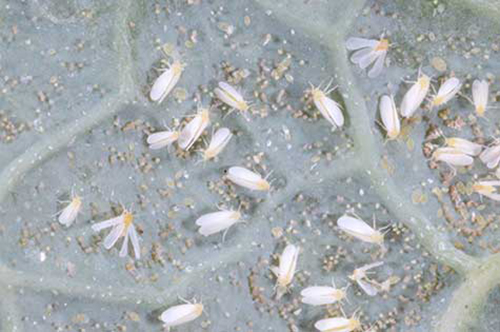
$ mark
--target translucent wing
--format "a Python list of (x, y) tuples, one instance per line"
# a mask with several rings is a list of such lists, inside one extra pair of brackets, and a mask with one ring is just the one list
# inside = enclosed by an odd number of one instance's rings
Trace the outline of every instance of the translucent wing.
[(122, 222), (123, 222), (123, 216), (122, 215), (103, 221), (92, 225), (92, 229), (97, 232), (102, 231), (100, 230), (105, 229), (116, 225)]
[(174, 79), (174, 72), (170, 67), (158, 77), (154, 83), (151, 90), (150, 95), (150, 99), (154, 101), (161, 103), (168, 94), (175, 84), (172, 84)]
[(378, 40), (372, 40), (363, 38), (355, 37), (351, 37), (346, 41), (345, 45), (348, 50), (356, 50), (362, 48), (367, 48), (374, 49), (378, 44)]
[(123, 257), (127, 256), (128, 252), (129, 233), (129, 232), (130, 231), (127, 231), (124, 238), (121, 249), (118, 256)]
[(134, 254), (136, 259), (140, 259), (140, 246), (138, 238), (138, 235), (135, 229), (134, 225), (130, 225), (128, 230), (134, 251)]
[(375, 63), (368, 73), (368, 77), (373, 78), (377, 77), (382, 71), (383, 70), (387, 51), (385, 50), (386, 51), (381, 51), (377, 54), (377, 58)]
[(104, 247), (109, 250), (110, 248), (114, 246), (114, 245), (123, 233), (123, 232), (125, 225), (122, 223), (119, 224), (113, 227), (112, 231), (107, 235), (104, 241)]

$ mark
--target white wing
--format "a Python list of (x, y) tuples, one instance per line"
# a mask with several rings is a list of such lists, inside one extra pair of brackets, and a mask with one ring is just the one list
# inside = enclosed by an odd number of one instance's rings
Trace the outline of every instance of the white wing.
[(209, 145), (208, 149), (215, 149), (219, 150), (226, 146), (230, 139), (231, 139), (232, 135), (231, 131), (227, 128), (221, 128), (215, 132)]
[(390, 138), (395, 138), (395, 136), (399, 135), (400, 129), (400, 123), (395, 105), (392, 97), (385, 95), (381, 97), (380, 106), (380, 111), (381, 119)]
[(433, 155), (435, 156), (434, 159), (436, 160), (445, 162), (451, 165), (460, 166), (469, 166), (474, 162), (472, 157), (461, 152), (453, 148), (438, 148)]
[(472, 92), (473, 100), (476, 110), (480, 108), (482, 108), (481, 112), (484, 112), (487, 106), (488, 101), (489, 87), (488, 82), (483, 80), (482, 81), (476, 80), (473, 83), (472, 88)]
[(382, 71), (384, 67), (385, 60), (387, 52), (385, 49), (384, 51), (380, 51), (380, 53), (377, 52), (377, 59), (375, 63), (368, 73), (368, 77), (373, 78), (377, 77)]
[(184, 128), (179, 135), (179, 139), (178, 143), (180, 147), (184, 150), (188, 150), (196, 141), (201, 135), (208, 125), (209, 123), (208, 114), (204, 113), (209, 111), (203, 110), (195, 116)]
[(75, 203), (70, 203), (69, 205), (65, 207), (59, 216), (58, 221), (62, 224), (68, 226), (70, 226), (76, 218), (78, 214), (80, 209), (80, 205), (76, 205)]
[(299, 248), (292, 244), (286, 246), (280, 258), (279, 271), (279, 279), (286, 282), (287, 284), (291, 282), (295, 272), (299, 252)]
[(320, 320), (315, 323), (314, 327), (320, 331), (329, 332), (350, 332), (347, 328), (349, 327), (350, 323), (349, 319), (342, 317), (338, 317), (334, 318), (329, 318)]
[(378, 44), (378, 40), (372, 40), (363, 38), (355, 37), (351, 37), (346, 41), (345, 45), (348, 50), (356, 50), (362, 48), (368, 48), (372, 49), (376, 47)]
[(219, 86), (224, 92), (228, 94), (237, 101), (242, 102), (244, 101), (243, 97), (240, 92), (239, 92), (232, 86), (225, 82), (219, 82)]
[(334, 127), (339, 126), (337, 127), (342, 127), (344, 123), (344, 117), (338, 103), (328, 97), (324, 96), (315, 102), (316, 106), (321, 113)]
[(257, 190), (261, 189), (262, 181), (266, 181), (261, 177), (261, 175), (242, 167), (235, 166), (228, 169), (228, 178), (234, 183), (252, 190)]
[(193, 320), (197, 318), (201, 314), (201, 310), (198, 309), (199, 304), (184, 304), (182, 305), (178, 305), (170, 308), (161, 314), (160, 318), (165, 324), (167, 327), (179, 325)]
[(123, 233), (125, 226), (122, 222), (113, 227), (112, 231), (107, 235), (104, 241), (104, 247), (109, 250), (110, 248), (114, 246), (114, 245)]
[(174, 80), (174, 72), (170, 67), (158, 77), (154, 83), (151, 90), (150, 95), (150, 99), (154, 101), (161, 103), (168, 94), (175, 84), (172, 84)]
[(366, 294), (370, 296), (373, 296), (377, 295), (378, 291), (372, 284), (361, 279), (357, 280), (356, 281), (358, 285)]
[(147, 143), (149, 144), (149, 148), (152, 149), (158, 149), (162, 148), (171, 144), (177, 140), (178, 136), (176, 132), (168, 131), (164, 131), (160, 132), (154, 133), (147, 137)]
[(116, 217), (115, 217), (92, 225), (92, 229), (97, 232), (102, 231), (100, 230), (105, 229), (116, 225), (123, 222), (123, 216), (121, 215)]
[(364, 236), (368, 236), (376, 232), (376, 231), (364, 221), (345, 215), (338, 219), (337, 224), (339, 228), (348, 233), (352, 235), (357, 234)]
[(484, 150), (479, 156), (480, 160), (487, 165), (487, 167), (491, 169), (496, 167), (498, 164), (500, 160), (500, 145), (496, 145), (496, 146), (489, 147)]
[(127, 229), (127, 231), (124, 238), (121, 249), (118, 256), (123, 257), (127, 256), (128, 252), (128, 246), (129, 236), (129, 232)]
[(134, 251), (134, 254), (136, 259), (140, 259), (140, 246), (137, 232), (136, 231), (134, 225), (130, 225), (128, 230)]

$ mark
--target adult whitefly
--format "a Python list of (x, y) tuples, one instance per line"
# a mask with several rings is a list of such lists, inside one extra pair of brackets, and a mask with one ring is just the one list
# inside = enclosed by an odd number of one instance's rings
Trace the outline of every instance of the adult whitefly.
[(206, 161), (214, 158), (221, 153), (223, 149), (224, 149), (231, 139), (233, 135), (228, 128), (220, 128), (214, 133), (208, 146), (203, 152), (203, 159)]
[(128, 253), (128, 245), (129, 239), (132, 244), (136, 260), (140, 258), (140, 248), (138, 236), (133, 223), (134, 217), (132, 213), (125, 209), (121, 215), (92, 225), (92, 229), (97, 232), (107, 228), (113, 228), (104, 240), (104, 247), (109, 250), (113, 247), (118, 240), (122, 237), (124, 238), (121, 249), (119, 253), (119, 257), (125, 257)]
[(153, 133), (149, 135), (148, 136), (146, 141), (150, 149), (154, 150), (159, 149), (170, 146), (173, 143), (178, 140), (180, 134), (178, 131), (174, 131), (168, 130), (169, 131), (164, 131)]
[(334, 128), (338, 127), (342, 127), (344, 123), (344, 117), (341, 109), (338, 103), (326, 95), (332, 92), (335, 88), (323, 90), (318, 87), (311, 86), (311, 94), (315, 105), (322, 115)]
[(417, 80), (405, 94), (401, 103), (400, 108), (400, 113), (402, 117), (407, 118), (411, 117), (420, 106), (423, 102), (428, 92), (430, 85), (430, 78), (426, 75), (419, 72), (419, 76)]
[(452, 99), (459, 91), (461, 87), (461, 83), (459, 79), (455, 77), (451, 77), (441, 84), (439, 88), (437, 93), (433, 96), (431, 104), (432, 107), (438, 107), (443, 105)]
[(196, 225), (200, 227), (199, 229), (199, 233), (204, 236), (208, 236), (222, 231), (227, 231), (230, 227), (236, 223), (240, 222), (242, 217), (240, 211), (227, 210), (210, 213), (203, 215), (196, 220)]
[(242, 94), (232, 86), (225, 82), (219, 82), (217, 88), (215, 88), (214, 92), (218, 99), (225, 103), (227, 105), (234, 109), (244, 112), (249, 109), (249, 104), (244, 99)]
[(355, 37), (351, 37), (346, 42), (346, 49), (355, 51), (352, 55), (350, 59), (353, 63), (357, 64), (361, 69), (365, 69), (373, 63), (375, 63), (368, 72), (368, 77), (373, 78), (378, 76), (382, 71), (384, 66), (385, 60), (389, 46), (389, 40), (384, 38), (378, 40), (374, 40)]
[(492, 169), (498, 166), (498, 165), (500, 161), (500, 144), (494, 144), (490, 146), (486, 148), (485, 148), (479, 156), (480, 160), (489, 168)]
[(381, 98), (379, 107), (380, 111), (380, 115), (385, 131), (386, 129), (387, 137), (390, 140), (394, 140), (399, 136), (401, 128), (400, 121), (394, 100), (393, 96), (383, 95)]
[(346, 215), (342, 215), (337, 221), (337, 224), (340, 229), (350, 235), (358, 239), (368, 243), (379, 244), (377, 245), (383, 246), (384, 240), (384, 234), (370, 226), (363, 220)]
[(200, 108), (197, 113), (184, 127), (181, 131), (178, 138), (178, 144), (181, 149), (188, 151), (198, 139), (203, 133), (203, 132), (210, 123), (210, 115), (209, 110), (204, 108)]
[(155, 81), (151, 89), (150, 94), (150, 100), (160, 103), (164, 100), (173, 89), (178, 82), (182, 73), (184, 69), (184, 64), (177, 60), (168, 66), (168, 67)]
[(68, 227), (75, 221), (81, 209), (82, 205), (82, 200), (80, 196), (76, 195), (75, 194), (72, 198), (72, 199), (68, 205), (61, 211), (58, 217), (59, 224), (60, 223)]
[(232, 182), (238, 185), (246, 188), (251, 190), (262, 191), (269, 191), (271, 187), (268, 181), (259, 174), (255, 172), (249, 170), (243, 167), (235, 166), (229, 168), (227, 172), (227, 178)]
[(488, 106), (489, 85), (486, 80), (474, 80), (472, 87), (472, 96), (473, 102), (475, 109), (476, 114), (481, 117), (483, 117)]
[(204, 308), (203, 304), (199, 303), (188, 303), (184, 304), (173, 306), (163, 312), (159, 318), (163, 322), (163, 326), (166, 328), (172, 327), (187, 323), (196, 319), (203, 313)]

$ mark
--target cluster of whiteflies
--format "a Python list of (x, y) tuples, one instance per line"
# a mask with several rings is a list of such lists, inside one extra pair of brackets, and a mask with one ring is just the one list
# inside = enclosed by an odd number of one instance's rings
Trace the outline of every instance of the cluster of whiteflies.
[[(210, 110), (199, 106), (197, 114), (179, 131), (170, 129), (149, 135), (146, 140), (150, 149), (161, 149), (177, 143), (180, 148), (186, 151), (190, 149), (210, 124)], [(128, 255), (128, 244), (130, 239), (136, 260), (140, 258), (141, 253), (138, 235), (133, 223), (134, 217), (132, 212), (125, 209), (119, 216), (91, 225), (94, 231), (99, 232), (104, 229), (111, 228), (111, 230), (104, 239), (104, 247), (109, 250), (123, 237), (122, 245), (119, 254), (120, 258)], [(240, 211), (228, 210), (224, 210), (202, 215), (196, 221), (201, 235), (208, 236), (223, 231), (227, 231), (231, 226), (243, 219)], [(185, 66), (178, 61), (174, 61), (156, 80), (153, 85), (150, 94), (151, 100), (161, 103), (172, 90), (179, 80)], [(227, 179), (235, 184), (251, 190), (262, 191), (268, 191), (272, 188), (269, 182), (259, 174), (243, 167), (235, 166), (227, 170)], [(160, 318), (167, 328), (185, 323), (195, 319), (200, 316), (203, 311), (203, 305), (199, 303), (189, 303), (174, 306), (163, 312)], [(233, 109), (243, 112), (249, 110), (249, 105), (244, 99), (241, 93), (229, 84), (225, 82), (220, 82), (214, 92), (217, 98)], [(217, 157), (223, 150), (232, 138), (233, 134), (228, 128), (222, 127), (216, 131), (207, 147), (202, 151), (203, 161), (208, 161)], [(77, 195), (72, 195), (72, 199), (69, 203), (60, 213), (58, 219), (61, 224), (69, 226), (75, 221), (83, 205), (82, 198)]]
[[(473, 165), (474, 157), (478, 157), (489, 169), (497, 168), (496, 172), (497, 178), (500, 178), (500, 171), (497, 167), (500, 161), (500, 143), (496, 138), (490, 146), (485, 146), (457, 137), (445, 138), (445, 145), (436, 149), (432, 155), (432, 159), (437, 162), (443, 162), (450, 166), (455, 173), (455, 167), (468, 166)], [(397, 139), (401, 132), (401, 118), (411, 118), (426, 100), (430, 86), (431, 78), (419, 71), (417, 80), (405, 94), (399, 108), (399, 115), (393, 95), (385, 95), (381, 97), (379, 107), (382, 124), (385, 129), (389, 140)], [(373, 40), (358, 38), (349, 38), (346, 44), (348, 49), (356, 50), (351, 57), (351, 61), (358, 64), (363, 70), (375, 60), (375, 64), (367, 75), (374, 78), (381, 72), (389, 44), (387, 39)], [(450, 77), (441, 84), (436, 94), (430, 97), (427, 107), (431, 109), (443, 106), (458, 94), (463, 84), (455, 77)], [(478, 117), (484, 117), (488, 108), (489, 92), (489, 85), (486, 80), (473, 80), (471, 89), (472, 99), (466, 98), (473, 104), (475, 113)], [(498, 190), (500, 184), (500, 180), (480, 180), (473, 184), (473, 190), (478, 193), (494, 200), (500, 201), (500, 194)], [(339, 112), (335, 106), (318, 106), (321, 112), (331, 123), (333, 116), (324, 115)], [(315, 95), (322, 96), (317, 91)], [(327, 112), (321, 108), (331, 110)]]
[[(425, 100), (430, 86), (430, 78), (419, 72), (419, 77), (404, 96), (398, 113), (393, 96), (382, 96), (380, 103), (380, 112), (382, 123), (386, 130), (388, 139), (397, 139), (401, 130), (399, 114), (404, 118), (411, 118)], [(445, 162), (452, 166), (465, 166), (473, 163), (472, 157), (479, 155), (480, 159), (490, 168), (496, 167), (500, 160), (500, 143), (484, 149), (481, 145), (459, 138), (446, 138), (446, 147), (438, 148), (433, 155), (433, 160)], [(167, 130), (153, 133), (146, 138), (150, 149), (162, 149), (175, 143), (183, 150), (188, 151), (202, 135), (210, 123), (210, 110), (199, 106), (197, 114), (193, 116), (181, 130)], [(122, 247), (119, 253), (121, 257), (128, 255), (128, 243), (130, 238), (136, 259), (140, 258), (141, 252), (138, 236), (133, 224), (134, 218), (133, 213), (125, 209), (119, 216), (92, 225), (92, 229), (97, 232), (107, 228), (112, 228), (104, 240), (104, 248), (111, 249), (119, 239), (123, 237)], [(356, 51), (351, 55), (351, 61), (364, 69), (374, 64), (368, 72), (368, 77), (376, 77), (382, 71), (389, 46), (388, 39), (372, 40), (357, 38), (349, 38), (346, 43), (347, 49)], [(295, 272), (300, 250), (296, 245), (288, 244), (280, 256), (279, 265), (271, 268), (277, 279), (276, 294), (278, 299), (290, 288)], [(203, 215), (196, 220), (200, 235), (207, 236), (224, 231), (223, 239), (229, 227), (243, 220), (239, 210), (222, 210)], [(310, 93), (314, 104), (325, 119), (336, 129), (344, 125), (344, 116), (338, 103), (328, 96), (334, 89), (311, 86)], [(338, 220), (338, 225), (341, 230), (362, 241), (379, 245), (384, 250), (384, 234), (360, 219), (345, 215)], [(184, 64), (177, 60), (172, 62), (153, 84), (150, 94), (151, 100), (160, 103), (168, 96), (178, 82), (184, 69)], [(347, 287), (340, 289), (334, 286), (312, 286), (301, 291), (302, 303), (318, 306), (340, 302), (346, 298)], [(227, 179), (235, 184), (251, 190), (269, 191), (271, 186), (266, 177), (243, 167), (235, 166), (227, 169)], [(369, 296), (374, 296), (381, 291), (389, 291), (394, 279), (390, 278), (381, 283), (367, 276), (369, 270), (381, 266), (384, 262), (374, 262), (354, 270), (349, 279), (353, 281)], [(160, 318), (167, 328), (191, 321), (200, 316), (203, 311), (202, 303), (188, 303), (174, 306), (163, 312)], [(245, 113), (251, 107), (239, 91), (226, 82), (220, 82), (214, 92), (217, 98), (232, 109)], [(350, 317), (335, 317), (319, 320), (314, 324), (319, 331), (336, 331), (349, 332), (360, 328), (359, 316), (355, 313)], [(228, 144), (233, 135), (230, 129), (222, 127), (213, 134), (210, 143), (202, 152), (203, 160), (207, 161), (216, 158)], [(430, 101), (430, 108), (442, 106), (455, 96), (460, 89), (461, 83), (457, 78), (453, 77), (445, 81)], [(487, 107), (488, 97), (488, 83), (484, 81), (474, 81), (472, 88), (473, 103), (477, 114), (483, 116)], [(76, 218), (82, 206), (82, 198), (73, 194), (72, 199), (59, 215), (59, 223), (70, 226)], [(474, 185), (474, 189), (481, 194), (500, 201), (500, 194), (496, 193), (496, 187), (500, 185), (500, 181), (480, 181)]]
[[(289, 289), (296, 271), (300, 248), (292, 244), (288, 244), (284, 249), (279, 258), (279, 264), (270, 268), (277, 279), (276, 290), (276, 295), (277, 299), (281, 298)], [(346, 215), (338, 219), (337, 224), (340, 229), (351, 236), (368, 243), (379, 245), (384, 251), (384, 233), (369, 225), (361, 219)], [(341, 288), (337, 288), (334, 282), (331, 286), (313, 286), (303, 289), (300, 294), (302, 303), (310, 305), (319, 306), (340, 303), (347, 297), (347, 287)], [(369, 277), (369, 270), (383, 265), (383, 262), (375, 262), (355, 269), (348, 278), (354, 282), (369, 296), (374, 296), (383, 291), (388, 292), (395, 281), (393, 277), (381, 282)], [(314, 326), (320, 331), (353, 331), (361, 327), (358, 313), (355, 313), (349, 318), (345, 316), (341, 317), (331, 317), (317, 321)]]

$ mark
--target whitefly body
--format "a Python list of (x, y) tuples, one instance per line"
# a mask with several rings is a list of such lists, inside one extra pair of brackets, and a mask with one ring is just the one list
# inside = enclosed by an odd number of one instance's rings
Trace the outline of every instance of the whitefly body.
[(320, 89), (313, 86), (311, 92), (315, 106), (319, 110), (322, 115), (334, 128), (338, 127), (342, 127), (344, 123), (344, 117), (340, 108), (337, 102), (327, 96), (330, 91), (326, 92)]
[(329, 318), (320, 320), (316, 322), (314, 326), (318, 330), (322, 332), (352, 332), (361, 327), (360, 321), (355, 317), (348, 318), (342, 317), (335, 317), (333, 318)]
[(355, 51), (352, 55), (350, 59), (353, 63), (357, 64), (362, 70), (374, 63), (372, 67), (368, 72), (368, 77), (373, 78), (378, 76), (382, 71), (384, 66), (385, 60), (389, 46), (389, 40), (383, 38), (379, 40), (374, 40), (355, 37), (351, 37), (346, 42), (346, 49)]
[(479, 144), (472, 142), (462, 138), (452, 137), (454, 138), (446, 138), (446, 145), (451, 148), (453, 148), (461, 152), (470, 156), (476, 156), (480, 154), (483, 148), (483, 146)]
[(352, 274), (348, 277), (352, 280), (355, 281), (360, 288), (369, 296), (373, 296), (377, 295), (378, 291), (377, 286), (376, 288), (376, 283), (371, 280), (368, 276), (369, 270), (373, 269), (382, 265), (383, 265), (383, 262), (375, 262), (363, 266), (354, 270)]
[(271, 268), (272, 272), (276, 275), (277, 279), (277, 298), (280, 298), (287, 290), (289, 285), (292, 283), (296, 270), (300, 248), (294, 245), (290, 244), (285, 247), (279, 259), (279, 265)]
[(227, 178), (232, 182), (238, 185), (246, 188), (251, 190), (262, 191), (270, 191), (270, 183), (259, 174), (255, 172), (249, 170), (243, 167), (235, 166), (229, 168), (227, 172)]
[(486, 148), (479, 156), (480, 160), (489, 168), (492, 169), (498, 166), (498, 165), (500, 161), (500, 144), (496, 144)]
[(214, 91), (217, 97), (223, 102), (230, 107), (240, 111), (246, 111), (249, 109), (249, 105), (244, 99), (241, 93), (228, 83), (224, 82), (219, 82), (218, 87)]
[(473, 102), (475, 109), (475, 111), (478, 116), (483, 117), (488, 106), (489, 86), (488, 82), (484, 80), (475, 80), (472, 85), (472, 92)]
[(92, 229), (97, 232), (107, 228), (113, 228), (104, 240), (104, 247), (108, 250), (112, 248), (119, 239), (123, 236), (123, 241), (119, 256), (124, 258), (128, 253), (128, 245), (129, 239), (132, 244), (135, 256), (138, 260), (140, 257), (140, 247), (137, 233), (133, 224), (134, 217), (132, 213), (126, 210), (121, 215), (92, 225)]
[(69, 227), (76, 219), (81, 209), (82, 205), (82, 200), (80, 196), (76, 195), (77, 196), (73, 196), (71, 202), (63, 209), (59, 215), (58, 219), (59, 223)]
[(233, 225), (241, 221), (241, 213), (238, 211), (227, 210), (225, 211), (220, 211), (206, 214), (200, 217), (196, 221), (196, 225), (200, 226), (199, 233), (204, 236), (208, 236), (229, 229)]
[(150, 92), (150, 100), (160, 103), (164, 100), (173, 89), (178, 82), (184, 69), (184, 65), (179, 61), (174, 61), (155, 81)]
[(479, 181), (474, 183), (472, 187), (474, 191), (481, 195), (485, 196), (491, 199), (496, 201), (500, 201), (500, 195), (499, 191), (500, 185), (500, 181), (496, 180), (487, 180), (485, 181)]
[(473, 164), (473, 157), (465, 153), (458, 149), (451, 147), (440, 147), (434, 151), (432, 155), (432, 159), (436, 161), (443, 162), (451, 166), (469, 166)]
[(167, 147), (174, 143), (174, 142), (178, 140), (180, 133), (177, 131), (160, 131), (162, 132), (158, 132), (150, 134), (147, 138), (147, 142), (149, 146), (149, 148), (153, 150), (162, 148)]
[(407, 118), (411, 117), (420, 106), (426, 97), (430, 86), (430, 79), (426, 74), (422, 74), (406, 93), (403, 98), (400, 108), (400, 113), (402, 117)]
[(159, 319), (164, 323), (164, 327), (168, 328), (176, 326), (187, 323), (194, 320), (199, 317), (202, 313), (204, 308), (201, 303), (188, 303), (186, 304), (178, 305), (171, 307), (162, 313)]
[(368, 225), (367, 223), (362, 220), (346, 215), (344, 215), (338, 219), (337, 224), (340, 229), (350, 235), (356, 238), (365, 242), (376, 244), (382, 246), (384, 241), (384, 234)]
[(188, 151), (202, 134), (210, 122), (210, 115), (208, 109), (201, 109), (194, 118), (189, 121), (182, 130), (179, 136), (178, 140), (178, 144), (181, 149)]
[(345, 290), (327, 286), (312, 286), (302, 290), (301, 292), (302, 300), (301, 298), (302, 303), (316, 306), (336, 303), (344, 299), (346, 296)]
[(206, 161), (214, 158), (221, 153), (223, 149), (224, 149), (231, 139), (233, 135), (228, 128), (220, 128), (213, 135), (208, 147), (203, 152), (203, 159)]
[(437, 107), (441, 106), (445, 104), (453, 98), (459, 91), (461, 87), (461, 83), (459, 79), (455, 77), (451, 77), (444, 82), (440, 87), (437, 93), (432, 100), (432, 106)]
[(383, 95), (381, 98), (379, 107), (380, 109), (380, 114), (383, 125), (386, 130), (388, 139), (392, 140), (397, 138), (400, 133), (400, 121), (394, 100), (392, 96)]

